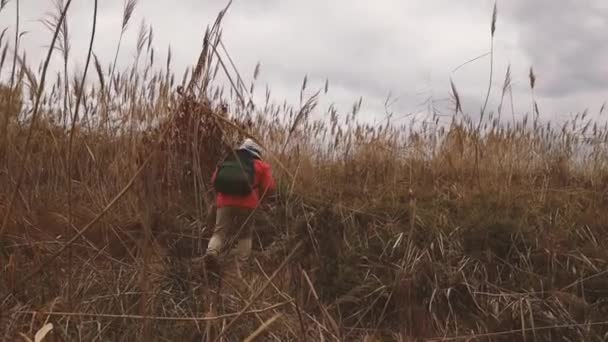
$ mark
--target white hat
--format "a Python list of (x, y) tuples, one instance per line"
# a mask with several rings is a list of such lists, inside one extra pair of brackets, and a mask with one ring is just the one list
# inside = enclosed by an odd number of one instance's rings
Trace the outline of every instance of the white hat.
[(241, 145), (238, 149), (243, 149), (248, 151), (257, 157), (261, 159), (262, 149), (258, 144), (248, 137)]

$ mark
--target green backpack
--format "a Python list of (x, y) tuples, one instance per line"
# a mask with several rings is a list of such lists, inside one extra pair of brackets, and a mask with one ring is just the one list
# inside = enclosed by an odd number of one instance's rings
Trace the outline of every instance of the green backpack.
[(239, 196), (247, 196), (253, 191), (255, 176), (254, 156), (246, 150), (238, 150), (229, 154), (223, 162), (219, 166), (213, 186), (217, 192), (230, 195)]

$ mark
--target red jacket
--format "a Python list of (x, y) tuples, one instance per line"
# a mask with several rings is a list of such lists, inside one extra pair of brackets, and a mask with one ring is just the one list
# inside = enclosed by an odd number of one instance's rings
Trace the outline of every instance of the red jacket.
[[(248, 195), (243, 197), (224, 194), (222, 193), (217, 193), (217, 208), (229, 206), (254, 209), (259, 205), (260, 199), (260, 195), (266, 193), (266, 195), (275, 190), (276, 186), (275, 182), (273, 178), (270, 165), (262, 160), (254, 159), (255, 176), (254, 181), (254, 190)], [(212, 176), (211, 182), (214, 183), (217, 171), (219, 171), (216, 169)]]

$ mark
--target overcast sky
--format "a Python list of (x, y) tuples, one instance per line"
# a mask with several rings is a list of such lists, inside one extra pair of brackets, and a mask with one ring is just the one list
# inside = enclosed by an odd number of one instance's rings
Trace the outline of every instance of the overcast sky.
[[(458, 65), (489, 51), (491, 14), (494, 2), (490, 0), (429, 0), (425, 1), (379, 0), (375, 2), (367, 0), (235, 0), (224, 22), (224, 42), (245, 78), (250, 80), (257, 61), (262, 65), (257, 91), (261, 94), (268, 83), (275, 100), (297, 103), (303, 76), (308, 75), (310, 86), (320, 88), (329, 79), (329, 93), (324, 95), (323, 106), (335, 103), (341, 111), (348, 111), (359, 97), (363, 96), (363, 113), (369, 118), (382, 118), (388, 93), (399, 99), (391, 108), (397, 118), (407, 114), (426, 110), (424, 103), (431, 95), (439, 108), (446, 110), (450, 77), (454, 80), (462, 98), (464, 111), (478, 113), (489, 81), (489, 61), (486, 57), (452, 72)], [(489, 108), (496, 109), (507, 65), (511, 63), (516, 112), (523, 113), (530, 111), (531, 101), (528, 79), (529, 67), (533, 67), (537, 77), (536, 95), (543, 117), (559, 120), (586, 109), (595, 114), (608, 98), (608, 43), (608, 0), (503, 0), (498, 3), (498, 18), (495, 43), (495, 85)], [(153, 27), (156, 56), (164, 61), (168, 45), (172, 47), (174, 68), (180, 72), (197, 60), (205, 27), (211, 24), (226, 0), (139, 0), (118, 61), (123, 65), (131, 64), (139, 26), (142, 20)], [(50, 40), (50, 34), (39, 21), (52, 8), (50, 0), (21, 0), (21, 30), (29, 31), (22, 43), (28, 52), (28, 59), (39, 61), (43, 55), (43, 48)], [(101, 0), (95, 53), (107, 64), (112, 61), (120, 30), (123, 0)], [(83, 65), (91, 26), (93, 0), (75, 0), (68, 14), (74, 64)], [(15, 0), (10, 0), (0, 15), (0, 29), (14, 30)]]

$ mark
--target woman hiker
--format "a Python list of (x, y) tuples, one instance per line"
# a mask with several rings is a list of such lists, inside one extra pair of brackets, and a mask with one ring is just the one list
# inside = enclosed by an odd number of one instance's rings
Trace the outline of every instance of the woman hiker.
[(246, 139), (238, 149), (230, 152), (214, 172), (211, 180), (216, 192), (216, 214), (215, 227), (207, 248), (205, 259), (205, 265), (210, 272), (217, 272), (219, 267), (218, 257), (226, 251), (236, 241), (237, 260), (241, 263), (246, 262), (251, 254), (253, 231), (253, 217), (263, 198), (277, 188), (273, 178), (270, 165), (262, 159), (262, 148), (251, 139)]

